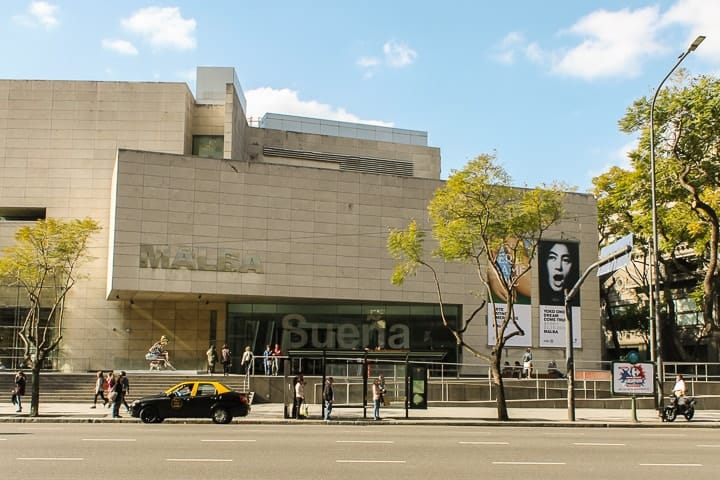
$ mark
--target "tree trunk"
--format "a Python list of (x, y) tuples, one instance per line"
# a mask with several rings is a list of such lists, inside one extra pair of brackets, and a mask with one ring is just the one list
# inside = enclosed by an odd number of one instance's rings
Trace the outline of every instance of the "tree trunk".
[(33, 364), (32, 369), (31, 397), (31, 403), (30, 416), (35, 417), (39, 416), (39, 408), (40, 386), (40, 378), (41, 362), (36, 360)]
[(495, 392), (497, 407), (498, 420), (502, 421), (506, 421), (510, 420), (508, 413), (506, 402), (503, 380), (501, 373), (501, 354), (495, 354), (490, 366), (491, 368), (492, 381)]

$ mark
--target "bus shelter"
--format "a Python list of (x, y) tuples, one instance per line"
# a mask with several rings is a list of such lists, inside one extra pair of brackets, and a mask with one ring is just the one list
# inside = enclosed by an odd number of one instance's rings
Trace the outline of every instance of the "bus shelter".
[[(336, 400), (332, 408), (362, 408), (363, 418), (367, 418), (367, 409), (372, 407), (372, 399), (369, 394), (372, 379), (383, 375), (387, 383), (388, 395), (393, 404), (403, 404), (405, 411), (405, 417), (409, 418), (409, 410), (427, 408), (427, 371), (430, 364), (442, 362), (447, 352), (398, 350), (290, 350), (288, 354), (288, 364), (285, 370), (285, 382), (288, 387), (285, 391), (285, 415), (288, 419), (288, 395), (291, 401), (294, 397), (294, 387), (291, 378), (298, 375), (318, 377), (321, 381), (313, 387), (311, 392), (315, 398), (320, 398), (323, 418), (325, 406), (322, 400), (322, 390), (328, 377), (332, 376), (335, 381)], [(306, 400), (309, 393), (306, 389)]]

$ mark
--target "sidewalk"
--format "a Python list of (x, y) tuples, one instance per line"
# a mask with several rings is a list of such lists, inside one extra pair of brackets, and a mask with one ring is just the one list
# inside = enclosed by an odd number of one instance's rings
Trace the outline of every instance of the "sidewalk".
[[(394, 407), (382, 408), (382, 421), (376, 423), (372, 418), (372, 407), (370, 407), (364, 420), (362, 408), (336, 408), (333, 412), (334, 423), (425, 425), (488, 426), (554, 426), (563, 427), (586, 426), (625, 427), (673, 427), (720, 428), (720, 410), (697, 410), (692, 422), (680, 417), (671, 423), (661, 422), (653, 409), (638, 409), (637, 422), (633, 422), (631, 409), (576, 409), (574, 422), (568, 421), (568, 410), (557, 408), (509, 408), (511, 421), (499, 423), (495, 407), (430, 407), (426, 410), (409, 410), (407, 419), (404, 408)], [(23, 413), (16, 413), (13, 405), (7, 402), (0, 404), (0, 422), (84, 423), (107, 422), (140, 422), (121, 409), (122, 419), (111, 419), (111, 410), (100, 405), (95, 409), (90, 408), (90, 403), (40, 403), (40, 417), (29, 417), (30, 403), (25, 401)], [(248, 417), (234, 419), (233, 423), (253, 424), (294, 423), (325, 423), (320, 419), (321, 407), (313, 404), (309, 405), (310, 419), (301, 421), (284, 418), (283, 404), (254, 404)], [(196, 423), (210, 422), (209, 419), (169, 419), (165, 422)]]

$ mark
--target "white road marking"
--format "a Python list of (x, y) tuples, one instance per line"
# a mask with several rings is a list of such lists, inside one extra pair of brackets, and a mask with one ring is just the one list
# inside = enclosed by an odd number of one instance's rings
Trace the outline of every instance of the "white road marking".
[(698, 446), (696, 447), (711, 448), (720, 448), (720, 444), (700, 444), (695, 446)]
[(201, 442), (255, 442), (258, 440), (252, 439), (202, 439)]
[(406, 461), (398, 460), (336, 460), (336, 463), (379, 463), (398, 464), (402, 464), (406, 463)]
[(566, 462), (535, 462), (513, 461), (503, 462), (501, 461), (496, 461), (492, 464), (501, 465), (566, 465)]
[(230, 459), (200, 459), (202, 458), (192, 459), (188, 458), (184, 459), (169, 458), (165, 461), (172, 462), (231, 462), (234, 460)]
[(19, 457), (15, 460), (34, 461), (47, 461), (45, 460), (52, 461), (81, 461), (85, 458), (69, 457)]
[(84, 441), (88, 441), (109, 442), (134, 442), (137, 440), (135, 439), (110, 438), (85, 438), (81, 440)]
[(572, 444), (574, 445), (581, 446), (623, 446), (627, 445), (623, 443), (594, 443), (586, 442), (588, 443), (582, 442), (576, 442)]
[(393, 441), (389, 441), (369, 440), (337, 440), (336, 443), (352, 443), (373, 444), (392, 444), (395, 442)]
[(642, 433), (638, 436), (645, 437), (685, 437), (688, 435), (676, 433), (654, 433), (644, 434)]
[(701, 467), (704, 465), (702, 464), (686, 464), (658, 463), (642, 463), (638, 465), (641, 466), (648, 466), (669, 467)]
[(489, 441), (460, 441), (459, 444), (472, 445), (509, 445), (509, 442)]

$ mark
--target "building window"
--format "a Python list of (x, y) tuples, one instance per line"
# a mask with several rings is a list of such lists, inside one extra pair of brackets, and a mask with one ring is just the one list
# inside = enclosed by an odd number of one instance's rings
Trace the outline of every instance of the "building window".
[(197, 156), (222, 159), (224, 152), (224, 136), (220, 135), (195, 135), (193, 138), (193, 145), (192, 154)]
[(0, 222), (34, 222), (34, 221), (46, 219), (46, 208), (18, 207), (0, 207)]

